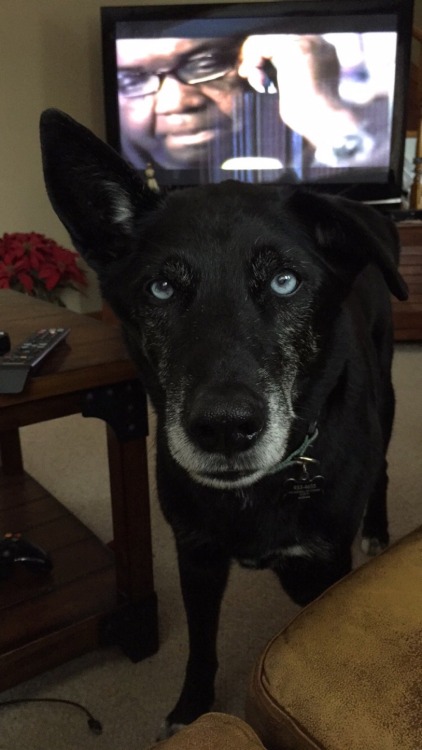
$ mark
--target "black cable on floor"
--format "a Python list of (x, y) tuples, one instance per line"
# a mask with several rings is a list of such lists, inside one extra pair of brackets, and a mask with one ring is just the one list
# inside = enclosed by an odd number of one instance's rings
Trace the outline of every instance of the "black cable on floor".
[(4, 701), (0, 701), (0, 708), (7, 706), (29, 703), (57, 703), (69, 705), (83, 711), (88, 718), (88, 727), (94, 734), (99, 735), (102, 733), (102, 724), (96, 719), (93, 716), (87, 708), (81, 704), (77, 703), (77, 702), (64, 699), (52, 698), (41, 698), (39, 699), (36, 698), (32, 699), (19, 699)]

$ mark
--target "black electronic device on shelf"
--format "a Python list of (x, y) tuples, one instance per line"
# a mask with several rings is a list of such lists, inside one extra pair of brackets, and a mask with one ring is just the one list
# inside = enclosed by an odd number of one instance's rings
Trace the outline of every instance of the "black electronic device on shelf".
[(20, 533), (6, 533), (0, 541), (0, 580), (11, 577), (16, 566), (22, 565), (35, 573), (49, 573), (52, 569), (53, 565), (49, 554), (41, 548), (23, 537)]

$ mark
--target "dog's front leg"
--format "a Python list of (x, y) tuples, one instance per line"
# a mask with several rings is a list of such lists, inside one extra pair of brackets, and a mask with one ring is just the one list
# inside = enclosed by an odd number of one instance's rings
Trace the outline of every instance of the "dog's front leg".
[(179, 543), (178, 548), (178, 559), (181, 587), (187, 618), (189, 637), (189, 654), (183, 688), (177, 704), (167, 718), (161, 734), (161, 738), (174, 734), (182, 725), (190, 723), (211, 708), (214, 698), (214, 680), (218, 665), (216, 647), (217, 635), (220, 607), (229, 574), (230, 558), (211, 548), (196, 550), (187, 549)]

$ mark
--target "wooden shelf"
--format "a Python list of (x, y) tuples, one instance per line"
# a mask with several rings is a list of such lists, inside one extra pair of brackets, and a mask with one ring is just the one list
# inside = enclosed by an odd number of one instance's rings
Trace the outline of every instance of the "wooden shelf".
[[(117, 607), (114, 557), (109, 548), (104, 545), (77, 519), (39, 484), (27, 475), (5, 476), (0, 469), (0, 528), (5, 532), (18, 530), (49, 552), (54, 563), (51, 573), (35, 572), (21, 564), (16, 564), (14, 575), (0, 581), (0, 649), (2, 668), (0, 672), (0, 691), (29, 678), (39, 671), (47, 669), (99, 646), (99, 624), (102, 618)], [(65, 644), (60, 636), (60, 648), (54, 648), (53, 644), (57, 645), (61, 631), (66, 631)]]

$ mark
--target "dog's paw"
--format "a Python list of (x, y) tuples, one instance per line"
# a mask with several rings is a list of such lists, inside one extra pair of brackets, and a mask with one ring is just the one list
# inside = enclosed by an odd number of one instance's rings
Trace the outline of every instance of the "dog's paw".
[(170, 723), (168, 719), (166, 719), (161, 726), (157, 737), (157, 741), (161, 741), (167, 739), (171, 737), (181, 730), (186, 725), (178, 723)]
[(361, 549), (366, 555), (371, 556), (376, 556), (385, 549), (388, 545), (382, 542), (376, 537), (363, 537), (361, 543)]

